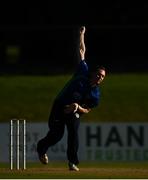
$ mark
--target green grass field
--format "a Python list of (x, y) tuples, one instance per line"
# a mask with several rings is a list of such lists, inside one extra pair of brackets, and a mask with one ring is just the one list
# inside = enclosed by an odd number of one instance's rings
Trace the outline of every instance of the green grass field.
[[(6, 122), (15, 117), (18, 118), (25, 118), (29, 121), (47, 121), (53, 101), (56, 96), (62, 88), (71, 77), (71, 75), (62, 75), (60, 76), (0, 76), (0, 107), (1, 111), (0, 116), (0, 122)], [(143, 122), (147, 122), (148, 120), (148, 84), (148, 74), (109, 74), (106, 78), (102, 84), (101, 88), (102, 94), (100, 105), (82, 118), (84, 121), (107, 122)]]
[(148, 178), (148, 163), (125, 163), (127, 162), (119, 163), (115, 162), (105, 163), (99, 163), (87, 162), (89, 163), (84, 162), (79, 165), (80, 169), (80, 171), (79, 172), (69, 171), (67, 167), (67, 164), (63, 162), (50, 162), (49, 165), (45, 165), (32, 163), (27, 165), (27, 169), (25, 170), (10, 170), (8, 166), (8, 164), (1, 164), (0, 167), (0, 178), (9, 179), (39, 179), (91, 179), (95, 179), (104, 178), (108, 179), (127, 178), (135, 179)]

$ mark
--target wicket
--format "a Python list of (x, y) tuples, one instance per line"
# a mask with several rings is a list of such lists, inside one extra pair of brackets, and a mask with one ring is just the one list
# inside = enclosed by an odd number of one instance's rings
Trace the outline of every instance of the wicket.
[(15, 159), (14, 152), (15, 154), (14, 150), (16, 150), (16, 169), (19, 170), (20, 168), (20, 137), (21, 133), (20, 132), (21, 128), (20, 128), (22, 124), (22, 127), (23, 143), (22, 147), (23, 155), (22, 153), (23, 168), (25, 171), (26, 167), (26, 120), (24, 119), (11, 119), (10, 124), (10, 169), (13, 170), (14, 166), (14, 157)]

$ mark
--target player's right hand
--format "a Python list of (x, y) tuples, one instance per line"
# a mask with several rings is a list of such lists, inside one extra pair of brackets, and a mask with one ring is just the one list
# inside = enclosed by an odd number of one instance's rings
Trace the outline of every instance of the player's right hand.
[(85, 26), (81, 26), (80, 30), (80, 34), (84, 33), (82, 34), (84, 34), (86, 30)]

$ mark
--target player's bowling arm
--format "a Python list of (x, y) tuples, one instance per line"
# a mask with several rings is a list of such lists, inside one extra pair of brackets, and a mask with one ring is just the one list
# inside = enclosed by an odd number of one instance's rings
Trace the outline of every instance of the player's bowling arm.
[(80, 29), (80, 44), (79, 49), (81, 60), (84, 60), (85, 59), (85, 55), (86, 49), (84, 39), (85, 30), (85, 26), (82, 26)]

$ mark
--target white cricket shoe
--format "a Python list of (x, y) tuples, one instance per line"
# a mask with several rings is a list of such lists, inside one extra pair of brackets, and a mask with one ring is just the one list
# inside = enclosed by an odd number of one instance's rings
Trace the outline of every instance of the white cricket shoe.
[(70, 162), (68, 163), (69, 169), (69, 170), (78, 171), (79, 171), (79, 168), (74, 164)]
[(39, 160), (44, 164), (48, 164), (48, 158), (47, 154), (42, 154), (44, 155), (39, 155)]

